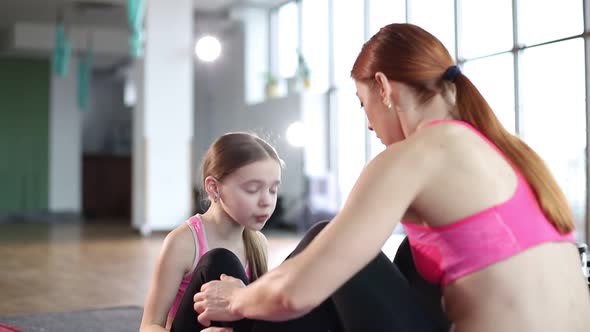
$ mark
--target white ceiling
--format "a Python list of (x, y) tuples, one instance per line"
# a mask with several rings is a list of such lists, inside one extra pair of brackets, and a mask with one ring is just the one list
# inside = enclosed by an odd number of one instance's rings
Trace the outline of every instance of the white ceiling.
[(222, 10), (227, 8), (231, 6), (241, 5), (245, 6), (249, 5), (251, 6), (268, 7), (272, 7), (286, 2), (289, 0), (194, 0), (194, 5), (196, 10), (201, 10), (205, 11), (210, 10)]
[[(9, 26), (17, 22), (51, 23), (56, 21), (58, 12), (63, 8), (67, 21), (74, 23), (83, 23), (94, 26), (121, 26), (126, 24), (126, 11), (125, 13), (126, 0), (101, 0), (99, 1), (89, 0), (0, 0), (0, 26)], [(82, 10), (75, 5), (80, 2), (87, 3), (94, 6), (85, 6), (86, 10)]]
[[(65, 8), (68, 21), (74, 23), (81, 23), (94, 26), (124, 26), (127, 24), (126, 19), (126, 6), (127, 0), (0, 0), (0, 27), (10, 26), (16, 22), (31, 22), (46, 23), (55, 22), (58, 13), (60, 8)], [(248, 6), (271, 7), (285, 2), (287, 0), (193, 0), (195, 10), (200, 12), (217, 11), (222, 11), (234, 6)], [(76, 5), (78, 3), (85, 3), (84, 9)], [(175, 0), (168, 0), (172, 5)]]

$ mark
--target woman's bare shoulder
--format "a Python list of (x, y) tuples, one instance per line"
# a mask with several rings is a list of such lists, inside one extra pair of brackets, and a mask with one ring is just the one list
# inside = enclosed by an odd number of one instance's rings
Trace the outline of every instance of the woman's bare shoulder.
[(465, 128), (461, 128), (461, 125), (444, 123), (439, 125), (426, 127), (421, 129), (402, 141), (388, 146), (381, 154), (376, 157), (376, 163), (397, 164), (404, 168), (417, 170), (423, 168), (431, 169), (436, 168), (444, 163), (450, 152), (459, 148), (458, 144), (469, 134)]

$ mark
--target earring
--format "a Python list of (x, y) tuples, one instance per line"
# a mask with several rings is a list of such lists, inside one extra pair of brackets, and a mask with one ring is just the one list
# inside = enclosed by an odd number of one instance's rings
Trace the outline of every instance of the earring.
[(384, 98), (383, 101), (384, 107), (385, 105), (387, 109), (390, 110), (392, 109), (392, 105), (390, 101), (386, 98)]

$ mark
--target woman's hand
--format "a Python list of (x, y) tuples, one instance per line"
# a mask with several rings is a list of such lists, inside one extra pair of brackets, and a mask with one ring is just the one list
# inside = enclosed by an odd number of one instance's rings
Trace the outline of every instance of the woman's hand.
[(209, 326), (211, 321), (234, 321), (244, 318), (231, 311), (231, 298), (235, 290), (245, 287), (244, 283), (239, 279), (222, 274), (219, 281), (215, 280), (207, 283), (202, 286), (200, 292), (194, 295), (194, 309), (198, 314), (198, 321), (204, 326)]

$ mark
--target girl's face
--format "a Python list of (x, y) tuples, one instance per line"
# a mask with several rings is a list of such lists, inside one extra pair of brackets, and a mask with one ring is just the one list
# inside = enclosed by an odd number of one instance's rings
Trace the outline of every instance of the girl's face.
[(372, 87), (370, 83), (356, 81), (357, 95), (368, 119), (368, 129), (375, 132), (376, 136), (380, 139), (383, 144), (387, 146), (400, 141), (404, 139), (404, 136), (397, 113), (395, 105), (392, 98), (388, 98), (388, 102), (391, 106), (385, 104), (384, 99), (379, 92), (376, 85)]
[(280, 185), (281, 171), (280, 164), (275, 160), (270, 158), (248, 164), (238, 169), (224, 179), (219, 183), (220, 199), (221, 206), (224, 210), (234, 221), (248, 229), (253, 230), (261, 230), (273, 212), (276, 206), (278, 190)]

